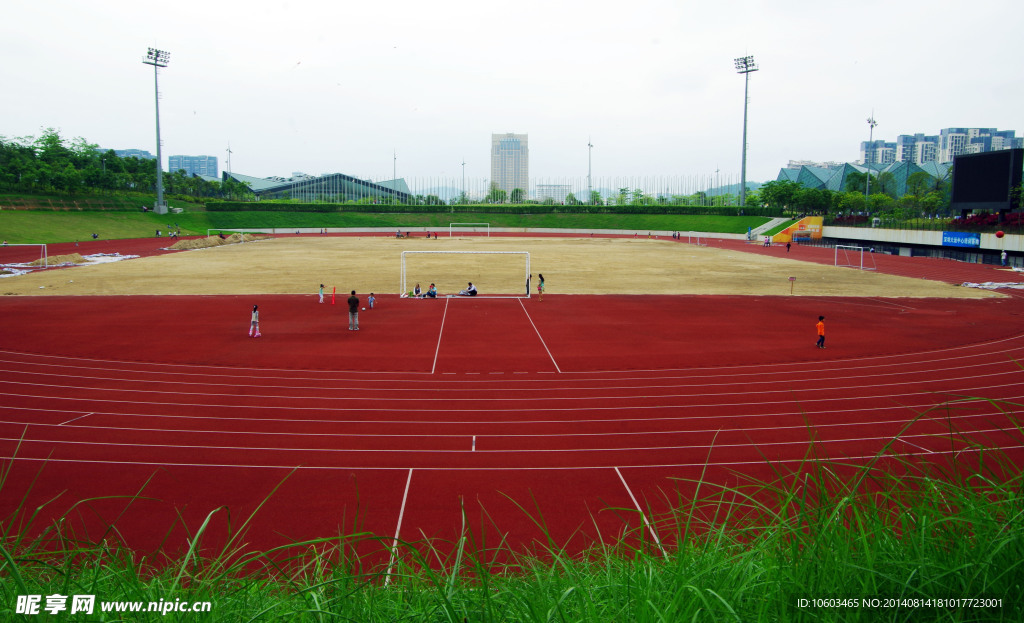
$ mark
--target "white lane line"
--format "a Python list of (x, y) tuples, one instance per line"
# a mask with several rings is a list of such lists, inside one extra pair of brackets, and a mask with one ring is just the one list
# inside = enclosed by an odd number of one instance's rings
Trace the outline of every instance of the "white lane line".
[[(416, 432), (398, 433), (382, 432), (378, 433), (269, 431), (241, 429), (227, 430), (203, 428), (176, 428), (99, 425), (78, 425), (70, 428), (97, 431), (138, 432), (157, 434), (174, 434), (212, 436), (216, 435), (229, 436), (244, 435), (277, 438), (395, 438), (440, 439), (463, 438), (462, 432), (423, 434)], [(807, 431), (807, 424), (795, 425), (767, 425), (736, 427), (643, 429), (633, 431), (550, 433), (539, 431), (524, 433), (500, 433), (504, 438), (541, 438), (546, 439), (659, 436), (678, 435), (700, 435), (712, 433), (752, 433), (766, 431)], [(826, 422), (814, 424), (815, 431), (886, 425), (903, 426), (911, 420), (903, 419), (866, 419), (858, 421)], [(578, 424), (615, 424), (658, 421), (674, 421), (679, 418), (645, 418), (637, 419), (571, 420)], [(952, 416), (953, 421), (960, 423), (1006, 415), (1004, 411), (996, 410)], [(532, 425), (565, 424), (565, 420), (549, 421), (458, 422), (460, 428), (467, 424)], [(30, 425), (43, 429), (64, 425), (29, 421), (0, 419), (0, 425), (24, 426)], [(805, 411), (788, 413), (763, 415), (774, 420), (779, 417), (800, 415), (805, 417), (812, 414)], [(388, 424), (409, 424), (404, 421), (370, 421), (360, 420), (359, 423)], [(923, 433), (910, 436), (929, 438), (935, 434)], [(449, 423), (419, 422), (419, 424), (442, 425)], [(99, 412), (102, 415), (130, 415)], [(327, 421), (308, 421), (305, 423), (327, 423)], [(866, 409), (856, 409), (857, 413), (865, 413)], [(1002, 429), (993, 429), (985, 432), (997, 432)], [(720, 420), (721, 416), (708, 416)], [(332, 424), (341, 422), (331, 420)], [(220, 419), (211, 417), (202, 419)]]
[[(21, 455), (0, 455), (0, 460), (27, 462), (139, 466), (260, 469), (317, 471), (403, 471), (410, 468), (402, 466), (328, 465), (285, 465), (210, 463), (180, 463), (149, 461), (100, 460), (96, 459), (67, 459), (50, 456), (40, 457), (28, 457)], [(708, 466), (742, 468), (753, 466), (803, 465), (807, 463), (806, 455), (790, 459), (774, 459), (768, 462), (761, 456), (753, 460), (691, 463), (658, 463), (627, 465), (621, 466), (627, 468), (690, 468), (699, 469)], [(594, 465), (493, 467), (485, 466), (462, 467), (442, 466), (417, 466), (421, 471), (442, 472), (460, 472), (481, 471), (492, 472), (583, 471), (608, 469), (609, 465)], [(977, 446), (970, 446), (957, 451), (944, 450), (927, 453), (904, 453), (897, 455), (879, 453), (833, 457), (828, 460), (876, 460), (881, 456), (897, 456), (901, 457), (956, 456), (966, 452), (982, 453), (990, 449)], [(1020, 447), (1016, 444), (998, 449), (1015, 450)]]
[[(0, 374), (75, 380), (80, 381), (99, 381), (107, 383), (194, 386), (201, 388), (258, 388), (266, 390), (286, 388), (295, 390), (312, 389), (344, 392), (363, 391), (410, 392), (438, 392), (449, 391), (448, 387), (400, 387), (373, 385), (351, 385), (345, 382), (328, 386), (322, 381), (315, 385), (279, 384), (237, 382), (231, 383), (198, 382), (156, 379), (140, 379), (96, 376), (81, 374), (46, 374), (0, 368)], [(599, 383), (604, 390), (709, 387), (731, 387), (741, 384), (778, 384), (787, 373), (778, 373), (763, 371), (756, 374), (677, 376), (616, 377), (609, 379), (587, 378), (574, 378), (576, 383)], [(952, 377), (933, 378), (940, 372), (959, 372), (966, 368), (977, 370), (982, 367), (1002, 368), (1020, 359), (1022, 354), (1018, 353), (1005, 359), (993, 359), (986, 356), (985, 360), (975, 363), (962, 361), (951, 366), (908, 369), (908, 364), (902, 364), (900, 369), (889, 372), (827, 376), (815, 376), (820, 382), (832, 382), (890, 377), (906, 378), (910, 375), (928, 375), (933, 382)], [(42, 386), (58, 386), (53, 384), (42, 384), (38, 380), (20, 381), (5, 376), (0, 382), (4, 384)], [(593, 385), (575, 385), (555, 388), (561, 391), (593, 391)], [(608, 385), (613, 381), (619, 383), (630, 381), (640, 381), (648, 383), (644, 385)], [(479, 391), (507, 391), (507, 387), (480, 387)], [(78, 389), (84, 388), (103, 389), (98, 383), (94, 386), (74, 386)], [(752, 376), (757, 378), (745, 383), (739, 377)], [(657, 381), (676, 381), (680, 382), (652, 384)], [(491, 372), (492, 375), (502, 375), (506, 372)], [(526, 372), (513, 372), (518, 375), (532, 373)], [(766, 379), (766, 374), (772, 374), (772, 379)], [(976, 375), (970, 378), (978, 378), (986, 375)], [(452, 372), (444, 372), (450, 375), (457, 374)], [(1011, 370), (1018, 372), (1020, 367)], [(560, 379), (556, 382), (566, 382)]]
[[(464, 449), (427, 448), (407, 449), (389, 448), (385, 449), (342, 447), (323, 448), (275, 446), (175, 444), (157, 443), (68, 440), (43, 438), (23, 439), (15, 437), (0, 437), (0, 441), (19, 442), (26, 446), (33, 444), (55, 444), (63, 446), (106, 447), (124, 447), (153, 449), (279, 452), (386, 454), (425, 454), (429, 455), (452, 454), (464, 454)], [(707, 443), (691, 443), (676, 445), (618, 447), (618, 446), (547, 449), (532, 447), (502, 448), (489, 450), (489, 454), (541, 454), (608, 453), (627, 452), (632, 454), (642, 452), (696, 450), (707, 448)], [(754, 444), (749, 442), (716, 444), (717, 448), (734, 448), (738, 449), (797, 446), (804, 447), (811, 442), (805, 438)], [(814, 443), (818, 445), (875, 442), (886, 443), (894, 438), (885, 435), (872, 437), (846, 437), (834, 439), (818, 439)], [(1003, 428), (969, 430), (970, 435), (995, 434), (1005, 432)], [(936, 433), (911, 435), (916, 439), (935, 439)], [(903, 442), (929, 453), (933, 452), (909, 442), (902, 437), (897, 437)], [(962, 431), (956, 439), (964, 439), (966, 433)], [(470, 450), (475, 453), (475, 435)]]
[(440, 328), (439, 329), (438, 339), (432, 366), (430, 374), (434, 374), (436, 370), (436, 365), (439, 355), (441, 340), (443, 336), (443, 331), (447, 313), (449, 299), (446, 299), (445, 305)]
[(385, 578), (386, 587), (390, 582), (391, 574), (396, 560), (397, 554), (398, 543), (402, 524), (413, 472), (412, 467), (409, 470), (397, 523), (395, 534), (391, 550), (391, 555)]
[(549, 356), (558, 374), (562, 372), (551, 352), (529, 314), (529, 313), (522, 301), (522, 299), (517, 299), (527, 317), (528, 320), (535, 331), (542, 345)]
[(93, 412), (90, 412), (75, 418), (73, 418), (64, 422), (62, 422), (57, 426), (62, 426), (83, 418), (87, 417), (94, 414)]
[[(611, 401), (636, 401), (641, 398), (653, 400), (679, 399), (693, 401), (703, 398), (733, 398), (776, 395), (792, 396), (794, 389), (787, 387), (776, 389), (751, 389), (747, 391), (709, 391), (721, 386), (695, 385), (691, 388), (705, 390), (690, 392), (667, 392), (644, 396), (633, 393), (618, 395), (559, 396), (553, 395), (508, 398), (504, 396), (490, 397), (457, 396), (395, 397), (376, 395), (343, 396), (328, 398), (316, 394), (299, 395), (247, 393), (244, 397), (253, 400), (278, 400), (347, 403), (363, 401), (411, 402), (484, 403), (490, 402), (547, 403), (587, 402), (601, 404)], [(802, 391), (827, 395), (821, 398), (804, 398), (801, 403), (877, 399), (890, 399), (937, 394), (970, 396), (973, 392), (1010, 387), (1024, 371), (1018, 368), (996, 373), (943, 378), (934, 380), (816, 387)], [(0, 391), (0, 395), (32, 399), (84, 401), (112, 404), (122, 403), (173, 406), (199, 406), (220, 408), (340, 411), (408, 411), (398, 407), (325, 407), (288, 405), (282, 406), (237, 403), (239, 395), (226, 392), (171, 391), (138, 389), (108, 389), (97, 387), (0, 381), (0, 385), (17, 385), (35, 389), (48, 388), (112, 394), (207, 398), (207, 402), (196, 403), (188, 402), (106, 398), (91, 398), (83, 395), (59, 396)], [(941, 386), (934, 389), (896, 393), (832, 397), (828, 395), (843, 391), (910, 387), (919, 388), (926, 384)], [(570, 409), (644, 409), (652, 406), (627, 404), (616, 406), (544, 407), (545, 412)], [(717, 406), (733, 406), (745, 404), (789, 404), (792, 399), (739, 403), (713, 403)], [(949, 387), (953, 382), (962, 383), (982, 380), (1002, 381), (994, 385), (970, 385)], [(478, 411), (485, 407), (468, 409), (445, 409), (449, 412)], [(523, 411), (522, 406), (514, 409), (485, 408), (490, 411)], [(212, 398), (231, 398), (231, 403), (212, 403)], [(674, 390), (691, 389), (690, 386), (663, 386)], [(642, 386), (622, 389), (643, 390)], [(670, 404), (663, 406), (677, 407), (681, 405)], [(1004, 381), (998, 377), (1012, 377)], [(467, 375), (481, 374), (468, 371)], [(742, 387), (751, 388), (749, 382)]]
[(668, 560), (668, 555), (661, 543), (657, 535), (638, 502), (618, 467), (617, 466), (613, 468), (620, 479), (635, 507), (638, 511), (644, 523), (647, 527), (654, 541), (662, 553), (666, 560)]

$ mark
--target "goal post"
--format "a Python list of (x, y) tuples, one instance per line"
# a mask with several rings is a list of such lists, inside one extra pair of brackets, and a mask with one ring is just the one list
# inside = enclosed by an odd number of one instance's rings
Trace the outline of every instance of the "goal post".
[(834, 265), (837, 267), (849, 267), (856, 268), (860, 270), (875, 270), (876, 268), (872, 254), (864, 247), (852, 245), (835, 245)]
[(36, 266), (48, 268), (48, 258), (47, 245), (42, 243), (38, 244), (27, 244), (23, 243), (15, 244), (10, 244), (4, 243), (0, 248), (0, 265), (23, 266)]
[(459, 294), (471, 281), (479, 291), (478, 298), (530, 298), (530, 253), (525, 251), (402, 251), (399, 294), (406, 297), (418, 283), (424, 293), (431, 283), (435, 284), (439, 299)]
[[(489, 237), (490, 233), (490, 223), (449, 223), (449, 237), (454, 237), (454, 233), (479, 233), (484, 232), (485, 236)], [(456, 229), (464, 230), (461, 232), (456, 232)]]

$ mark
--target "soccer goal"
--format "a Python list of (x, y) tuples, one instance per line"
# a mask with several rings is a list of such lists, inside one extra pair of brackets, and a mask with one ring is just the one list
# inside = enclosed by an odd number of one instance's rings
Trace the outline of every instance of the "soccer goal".
[(707, 246), (707, 241), (706, 237), (702, 237), (696, 232), (688, 232), (688, 243), (693, 244), (699, 246)]
[(399, 294), (408, 297), (418, 283), (422, 292), (426, 292), (430, 284), (435, 284), (439, 298), (454, 296), (466, 288), (469, 282), (473, 283), (478, 291), (477, 297), (530, 298), (530, 253), (523, 251), (402, 251), (401, 256), (401, 265)]
[(449, 237), (453, 237), (457, 233), (465, 233), (482, 234), (489, 237), (490, 233), (490, 227), (489, 223), (449, 223)]
[(0, 265), (17, 266), (21, 266), (48, 267), (47, 244), (3, 244), (0, 248)]
[(876, 268), (872, 253), (863, 247), (848, 245), (837, 245), (835, 248), (835, 266), (840, 267), (850, 267), (857, 268), (861, 270), (875, 270)]

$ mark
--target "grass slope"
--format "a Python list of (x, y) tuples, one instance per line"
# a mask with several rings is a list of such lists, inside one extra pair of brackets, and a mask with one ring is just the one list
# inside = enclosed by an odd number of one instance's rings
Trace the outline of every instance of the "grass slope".
[(166, 232), (171, 226), (180, 225), (183, 235), (205, 235), (208, 229), (283, 228), (392, 228), (406, 230), (446, 230), (452, 222), (489, 222), (492, 227), (517, 228), (555, 228), (593, 230), (624, 230), (645, 233), (649, 231), (712, 232), (742, 234), (767, 222), (766, 218), (692, 215), (619, 215), (609, 214), (591, 215), (569, 214), (519, 215), (445, 213), (441, 214), (285, 213), (261, 212), (215, 212), (189, 211), (179, 214), (157, 215), (153, 213), (101, 211), (44, 211), (0, 210), (0, 238), (11, 243), (54, 243), (88, 239), (95, 232), (105, 239), (152, 237), (158, 228)]

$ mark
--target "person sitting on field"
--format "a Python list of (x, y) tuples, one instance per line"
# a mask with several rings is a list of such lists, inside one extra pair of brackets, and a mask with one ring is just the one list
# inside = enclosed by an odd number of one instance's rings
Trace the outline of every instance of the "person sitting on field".
[(420, 285), (421, 284), (417, 283), (414, 288), (413, 292), (413, 296), (419, 298), (421, 295), (421, 290)]
[(476, 296), (478, 292), (475, 286), (470, 281), (467, 288), (459, 292), (459, 296)]
[(435, 284), (431, 283), (427, 291), (423, 296), (423, 298), (436, 298), (437, 294)]

